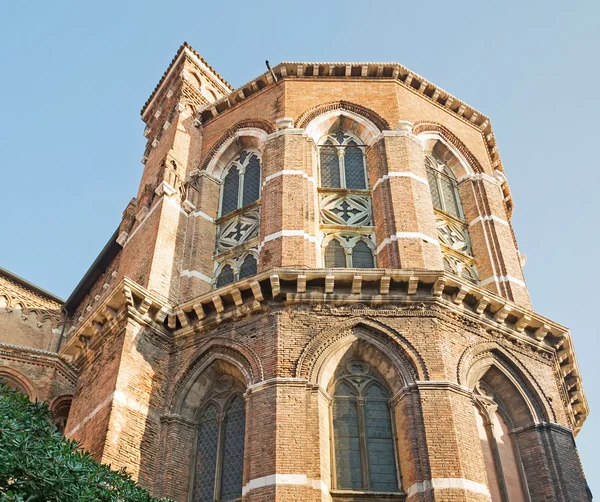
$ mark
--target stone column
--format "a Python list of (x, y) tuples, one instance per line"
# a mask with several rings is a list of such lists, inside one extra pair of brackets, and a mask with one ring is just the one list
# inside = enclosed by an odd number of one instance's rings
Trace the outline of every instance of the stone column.
[(278, 131), (270, 135), (264, 147), (263, 160), (263, 182), (260, 239), (260, 255), (259, 270), (280, 266), (316, 266), (317, 227), (314, 220), (318, 218), (315, 214), (316, 192), (312, 158), (309, 145), (301, 129), (293, 129), (291, 119), (279, 119), (277, 123)]
[(214, 178), (204, 171), (192, 174), (192, 179), (187, 189), (187, 198), (183, 205), (190, 204), (186, 207), (188, 211), (187, 227), (180, 273), (180, 280), (181, 292), (180, 301), (184, 302), (211, 290), (214, 271), (214, 256), (216, 237), (216, 226), (215, 222), (217, 217), (221, 181)]
[(469, 232), (475, 257), (481, 286), (497, 294), (515, 302), (526, 308), (531, 308), (531, 303), (525, 282), (518, 252), (511, 227), (503, 202), (503, 194), (500, 182), (495, 178), (486, 174), (465, 175), (459, 182), (459, 190), (466, 218), (469, 223)]
[(398, 261), (401, 269), (420, 269), (443, 270), (442, 256), (438, 240), (424, 160), (424, 155), (421, 143), (412, 133), (412, 123), (405, 121), (399, 121), (398, 128), (393, 131), (383, 131), (383, 141), (385, 148), (385, 161), (387, 168), (380, 178), (370, 182), (374, 189), (373, 194), (376, 226), (382, 225), (391, 229), (390, 233), (378, 242), (378, 262), (395, 266)]
[(257, 384), (248, 391), (248, 422), (246, 432), (243, 501), (276, 500), (283, 502), (329, 500), (327, 485), (321, 479), (318, 396), (318, 390), (305, 381), (291, 378), (277, 378)]
[(424, 434), (429, 462), (429, 479), (425, 479), (405, 488), (409, 496), (407, 500), (419, 500), (424, 492), (436, 500), (484, 501), (489, 502), (490, 496), (481, 446), (477, 440), (478, 434), (472, 401), (471, 393), (456, 384), (445, 381), (423, 381), (417, 382), (424, 427)]

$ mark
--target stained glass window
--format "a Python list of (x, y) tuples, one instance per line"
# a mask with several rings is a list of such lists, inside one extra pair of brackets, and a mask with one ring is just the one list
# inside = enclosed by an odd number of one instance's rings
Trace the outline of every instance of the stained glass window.
[(458, 184), (453, 173), (443, 161), (436, 156), (426, 156), (426, 164), (429, 187), (434, 207), (448, 213), (456, 218), (463, 219), (464, 217), (462, 210), (458, 188)]
[(256, 154), (251, 152), (243, 151), (235, 161), (233, 161), (223, 180), (221, 200), (221, 216), (224, 216), (239, 208), (243, 207), (257, 201), (260, 197), (261, 173), (261, 167), (260, 160)]
[(336, 131), (325, 138), (322, 142), (319, 151), (321, 175), (321, 186), (327, 188), (345, 188), (355, 190), (367, 189), (367, 185), (365, 175), (365, 168), (363, 156), (363, 151), (355, 139), (347, 133), (343, 131)]
[(221, 287), (234, 282), (234, 273), (232, 267), (229, 265), (225, 265), (221, 270), (217, 279), (216, 284), (216, 288)]
[(193, 502), (213, 502), (214, 498), (214, 482), (216, 469), (217, 449), (219, 426), (217, 419), (217, 410), (215, 406), (211, 404), (206, 409), (202, 415), (198, 433), (198, 445), (195, 470), (194, 495)]
[(335, 489), (386, 492), (399, 492), (399, 488), (392, 422), (392, 418), (389, 405), (389, 393), (377, 372), (362, 360), (354, 360), (337, 369), (334, 379), (332, 414), (334, 461), (335, 465), (334, 478)]
[(243, 470), (245, 435), (245, 402), (240, 393), (242, 389), (234, 383), (232, 378), (228, 376), (222, 376), (215, 384), (208, 397), (211, 402), (205, 409), (201, 416), (199, 425), (192, 502), (226, 502), (240, 499), (242, 494)]
[(325, 250), (325, 268), (346, 268), (346, 257), (344, 249), (340, 243), (340, 242), (333, 238), (328, 244)]
[(223, 461), (223, 471), (221, 483), (221, 488), (220, 501), (228, 501), (236, 499), (240, 497), (242, 493), (242, 484), (244, 449), (245, 424), (244, 401), (242, 397), (236, 396), (225, 415), (224, 426)]
[(352, 268), (374, 268), (374, 261), (373, 252), (369, 246), (363, 241), (357, 241), (352, 250)]
[(257, 263), (256, 259), (254, 255), (248, 254), (244, 260), (240, 268), (239, 277), (241, 279), (257, 274)]
[(245, 206), (259, 199), (260, 195), (261, 171), (260, 161), (256, 155), (252, 154), (249, 159), (245, 169), (243, 187), (243, 197), (242, 206)]
[(321, 183), (321, 186), (331, 188), (341, 188), (340, 179), (340, 172), (338, 155), (335, 147), (324, 146), (320, 150)]
[(236, 167), (232, 167), (225, 177), (222, 187), (222, 198), (221, 215), (224, 216), (230, 213), (238, 208), (239, 173), (238, 169)]
[(236, 159), (232, 161), (226, 172), (221, 188), (221, 207), (220, 218), (217, 224), (215, 251), (218, 260), (226, 260), (233, 265), (227, 265), (222, 268), (218, 276), (213, 279), (214, 286), (218, 288), (236, 281), (257, 274), (257, 261), (255, 256), (245, 256), (248, 251), (257, 245), (256, 239), (260, 226), (260, 207), (256, 203), (260, 198), (262, 178), (261, 169), (261, 163), (258, 153), (251, 151), (242, 151)]
[(366, 189), (365, 174), (363, 159), (363, 152), (358, 146), (349, 146), (345, 148), (344, 158), (344, 162), (346, 181), (346, 188), (351, 189)]

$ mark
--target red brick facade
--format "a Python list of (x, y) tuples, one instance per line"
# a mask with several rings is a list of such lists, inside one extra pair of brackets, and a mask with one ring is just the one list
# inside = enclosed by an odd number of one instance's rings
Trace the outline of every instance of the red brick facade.
[[(70, 321), (57, 361), (77, 371), (77, 385), (65, 432), (104, 462), (127, 469), (154, 494), (180, 500), (308, 501), (385, 500), (527, 500), (588, 501), (590, 497), (573, 439), (589, 413), (568, 329), (532, 312), (510, 219), (514, 207), (488, 118), (400, 65), (283, 63), (235, 91), (187, 45), (183, 45), (142, 112), (148, 140), (140, 189), (125, 211), (116, 236), (65, 305)], [(341, 396), (340, 375), (364, 389), (366, 397)], [(341, 186), (324, 183), (325, 162), (340, 170)], [(330, 160), (323, 156), (327, 136), (337, 134), (340, 142)], [(348, 401), (350, 411), (348, 442), (337, 414)], [(261, 162), (258, 186), (248, 166), (252, 155)], [(355, 439), (357, 447), (347, 452), (355, 471), (346, 473), (344, 448)], [(235, 396), (243, 395), (243, 415), (232, 413)], [(384, 489), (376, 489), (384, 474), (396, 476)], [(349, 176), (365, 168), (364, 186)], [(374, 421), (376, 401), (386, 412)], [(232, 432), (239, 422), (245, 428), (241, 438)], [(334, 248), (343, 264), (331, 265)], [(245, 198), (253, 190), (260, 190), (259, 198)], [(376, 387), (385, 399), (368, 394)]]

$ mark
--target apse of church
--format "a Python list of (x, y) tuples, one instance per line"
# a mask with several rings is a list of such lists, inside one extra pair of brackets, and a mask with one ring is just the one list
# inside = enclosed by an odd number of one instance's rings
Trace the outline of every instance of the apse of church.
[[(573, 439), (589, 413), (569, 329), (533, 312), (511, 223), (513, 201), (489, 118), (400, 64), (352, 63), (281, 63), (236, 90), (188, 45), (183, 44), (141, 111), (147, 140), (140, 185), (111, 240), (67, 301), (56, 305), (53, 343), (23, 350), (20, 366), (2, 353), (0, 376), (25, 391), (56, 398), (57, 423), (100, 461), (128, 470), (151, 493), (178, 501), (365, 501), (369, 500), (586, 501), (591, 499)], [(49, 391), (57, 383), (26, 366), (34, 356), (60, 367), (65, 389)], [(14, 309), (18, 299), (0, 291), (3, 310)]]

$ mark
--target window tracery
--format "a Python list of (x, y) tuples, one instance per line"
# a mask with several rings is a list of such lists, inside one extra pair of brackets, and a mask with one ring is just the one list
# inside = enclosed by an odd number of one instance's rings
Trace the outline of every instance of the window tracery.
[(341, 233), (327, 236), (324, 241), (324, 266), (327, 268), (375, 268), (375, 245), (370, 235), (361, 235)]
[(319, 143), (320, 183), (319, 191), (320, 197), (320, 221), (323, 238), (322, 243), (323, 262), (325, 267), (371, 268), (375, 267), (375, 254), (371, 194), (368, 182), (365, 158), (365, 146), (360, 139), (347, 131), (339, 129), (327, 134)]
[(226, 502), (240, 499), (242, 495), (242, 481), (245, 434), (245, 405), (241, 385), (230, 376), (224, 374), (214, 384), (199, 416), (192, 502)]
[(390, 394), (386, 384), (372, 367), (360, 359), (353, 359), (338, 369), (330, 386), (330, 391), (333, 396), (331, 414), (333, 445), (332, 461), (333, 465), (333, 476), (332, 483), (335, 490), (345, 490), (387, 492), (396, 493), (400, 491), (391, 411), (389, 402)]
[(220, 287), (245, 277), (257, 274), (257, 254), (250, 259), (247, 250), (257, 247), (260, 224), (260, 201), (262, 177), (261, 172), (261, 162), (258, 152), (251, 150), (242, 150), (223, 172), (220, 196), (219, 215), (217, 226), (215, 249), (215, 277), (213, 282), (215, 287)]
[(442, 250), (445, 270), (473, 282), (479, 281), (468, 231), (458, 189), (458, 183), (453, 172), (443, 160), (433, 152), (425, 158), (428, 181), (435, 214), (435, 218), (438, 237)]

